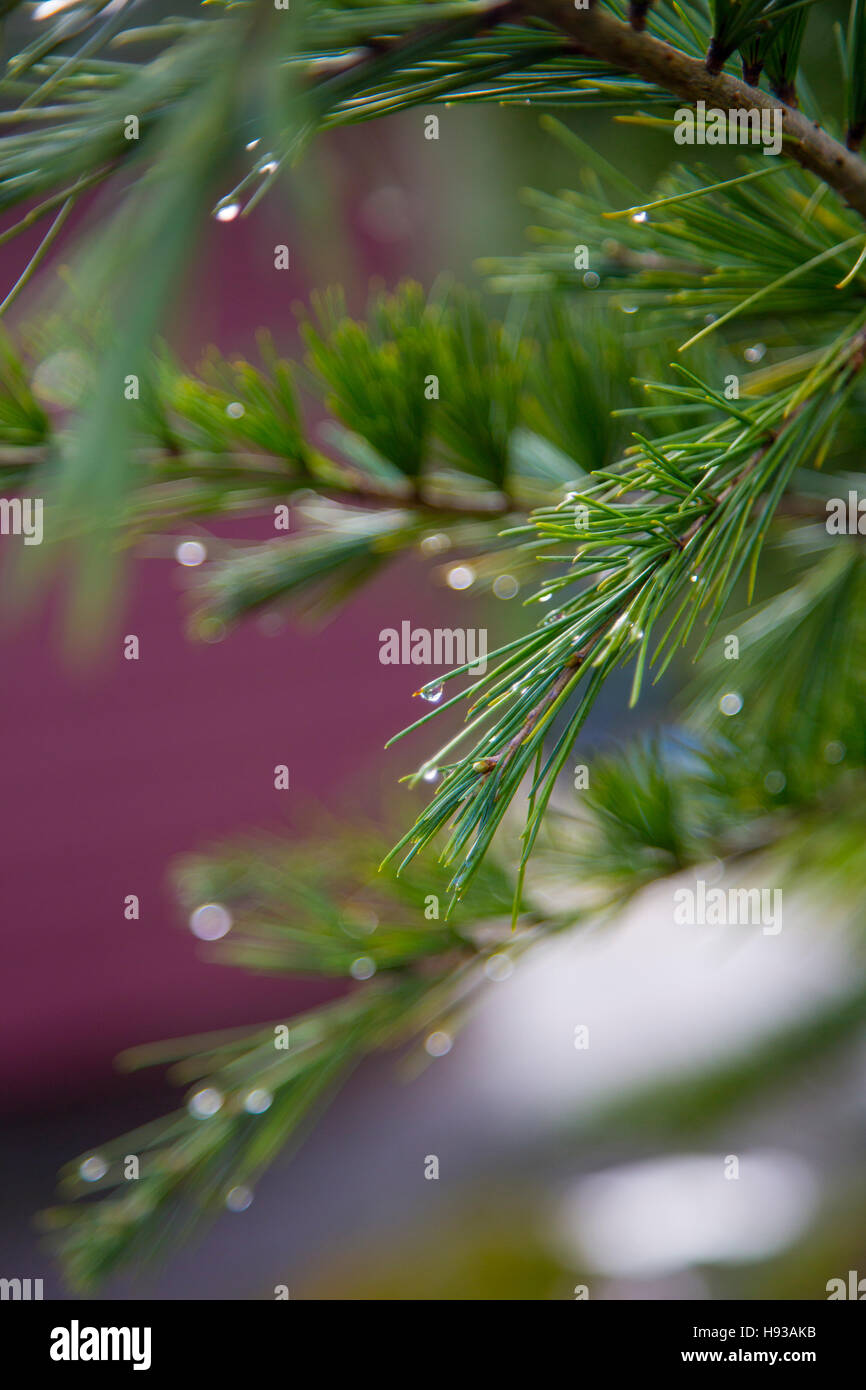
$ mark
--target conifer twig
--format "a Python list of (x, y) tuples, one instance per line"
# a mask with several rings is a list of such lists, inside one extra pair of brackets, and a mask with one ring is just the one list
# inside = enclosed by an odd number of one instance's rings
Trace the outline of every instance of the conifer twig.
[(798, 110), (782, 105), (770, 95), (725, 72), (715, 75), (708, 71), (706, 65), (644, 31), (634, 29), (595, 4), (589, 10), (576, 10), (569, 0), (524, 0), (524, 9), (568, 34), (582, 53), (637, 76), (690, 103), (705, 100), (708, 104), (730, 109), (780, 110), (786, 153), (836, 191), (848, 205), (866, 218), (866, 164)]

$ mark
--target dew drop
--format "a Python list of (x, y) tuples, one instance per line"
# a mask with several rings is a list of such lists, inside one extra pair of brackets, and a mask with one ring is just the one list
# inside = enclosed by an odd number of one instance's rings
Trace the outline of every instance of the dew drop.
[(441, 700), (443, 693), (443, 682), (439, 681), (422, 688), (418, 693), (423, 700), (432, 703), (437, 703)]
[(280, 634), (286, 626), (286, 621), (284, 616), (281, 612), (274, 610), (263, 612), (256, 620), (256, 625), (261, 634), (267, 637), (274, 637)]
[(238, 216), (241, 210), (241, 205), (237, 202), (231, 201), (217, 206), (213, 214), (216, 220), (225, 223), (235, 220)]
[(719, 708), (722, 713), (729, 717), (735, 715), (740, 712), (743, 706), (743, 700), (741, 695), (737, 692), (728, 692), (722, 696), (719, 702)]
[(505, 953), (496, 953), (488, 958), (484, 967), (484, 972), (488, 979), (496, 982), (503, 981), (510, 977), (514, 970), (514, 964), (511, 958)]
[(450, 548), (451, 542), (447, 534), (443, 533), (432, 533), (422, 538), (420, 542), (420, 549), (424, 555), (435, 555)]
[(242, 1212), (249, 1208), (253, 1200), (253, 1193), (247, 1186), (235, 1186), (229, 1190), (224, 1201), (227, 1209), (234, 1212)]
[(202, 542), (195, 540), (188, 540), (179, 543), (175, 550), (175, 558), (183, 567), (194, 567), (202, 564), (207, 559), (207, 550)]
[(101, 1155), (94, 1154), (83, 1160), (79, 1167), (78, 1172), (80, 1177), (87, 1182), (98, 1182), (108, 1171), (109, 1165)]
[(362, 956), (357, 958), (351, 963), (350, 970), (350, 974), (355, 980), (362, 981), (370, 979), (376, 972), (376, 965), (372, 958), (368, 956)]
[(427, 1053), (432, 1057), (438, 1058), (446, 1055), (451, 1050), (452, 1042), (450, 1035), (443, 1031), (435, 1031), (427, 1037), (424, 1045)]
[(273, 1098), (270, 1092), (263, 1088), (256, 1088), (248, 1092), (243, 1102), (243, 1107), (246, 1112), (252, 1114), (261, 1114), (268, 1110), (272, 1104)]
[(226, 407), (226, 415), (233, 419), (241, 419), (245, 414), (245, 408), (243, 404), (239, 402), (231, 402)]
[(204, 1119), (212, 1117), (220, 1110), (223, 1104), (223, 1096), (216, 1088), (207, 1087), (199, 1090), (192, 1095), (187, 1104), (188, 1111), (195, 1118)]
[(448, 586), (455, 590), (460, 591), (467, 589), (475, 582), (475, 572), (469, 565), (458, 565), (449, 570), (447, 576), (447, 582)]
[(90, 366), (83, 354), (71, 349), (52, 353), (36, 367), (32, 379), (32, 390), (39, 400), (48, 404), (68, 407), (76, 405), (82, 398), (91, 374)]
[(507, 574), (502, 574), (497, 577), (493, 584), (493, 593), (499, 598), (505, 600), (513, 598), (519, 592), (519, 585), (514, 576)]
[(189, 921), (190, 928), (194, 935), (202, 940), (211, 941), (219, 940), (227, 934), (231, 928), (233, 919), (227, 908), (218, 903), (208, 903), (197, 907), (190, 916)]

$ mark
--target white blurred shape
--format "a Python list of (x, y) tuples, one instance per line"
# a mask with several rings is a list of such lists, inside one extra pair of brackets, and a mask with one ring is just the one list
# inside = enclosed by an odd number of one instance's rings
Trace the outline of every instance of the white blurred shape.
[(203, 563), (207, 557), (206, 547), (198, 540), (188, 540), (179, 543), (175, 550), (175, 558), (183, 567), (194, 567)]
[(187, 1108), (190, 1114), (196, 1118), (203, 1119), (212, 1118), (222, 1107), (224, 1097), (215, 1087), (205, 1087), (194, 1093), (187, 1102)]
[[(61, 12), (74, 8), (81, 3), (81, 0), (43, 0), (35, 8), (32, 14), (32, 19), (37, 22), (50, 18)], [(100, 16), (108, 16), (121, 10), (126, 4), (128, 0), (110, 0), (109, 4), (103, 6), (99, 12)]]
[[(679, 925), (673, 921), (673, 892), (712, 873), (701, 869), (647, 888), (606, 930), (563, 935), (526, 952), (507, 990), (489, 988), (482, 996), (470, 1031), (474, 1065), (464, 1073), (473, 1086), (473, 1104), (497, 1113), (507, 1129), (525, 1134), (528, 1125), (561, 1125), (564, 1116), (576, 1118), (638, 1087), (683, 1077), (747, 1051), (782, 1027), (822, 1009), (850, 989), (850, 949), (842, 932), (816, 931), (813, 909), (786, 896), (784, 928), (777, 936), (763, 935), (760, 926)], [(581, 1051), (574, 1048), (575, 1027), (586, 1026), (590, 1045)]]
[(197, 907), (191, 914), (189, 920), (190, 929), (200, 940), (211, 941), (218, 940), (225, 936), (232, 927), (232, 916), (228, 909), (219, 903), (208, 903)]
[(81, 0), (43, 0), (43, 3), (38, 4), (34, 10), (32, 16), (33, 20), (38, 22), (51, 17), (78, 4)]
[(79, 402), (87, 384), (90, 374), (90, 367), (83, 354), (71, 349), (56, 352), (41, 362), (34, 371), (32, 383), (33, 394), (44, 403), (65, 407), (71, 407)]
[(94, 1154), (85, 1159), (79, 1166), (79, 1175), (85, 1182), (98, 1182), (108, 1171), (109, 1165), (100, 1155)]
[(449, 587), (455, 590), (463, 590), (471, 587), (475, 579), (475, 572), (469, 565), (458, 565), (449, 570), (446, 577)]
[(764, 1151), (740, 1154), (738, 1178), (725, 1178), (725, 1155), (677, 1155), (593, 1174), (579, 1181), (562, 1201), (559, 1238), (580, 1251), (600, 1273), (615, 1276), (643, 1276), (667, 1273), (700, 1263), (737, 1263), (766, 1258), (788, 1246), (809, 1223), (818, 1205), (818, 1185), (805, 1161), (785, 1152)]

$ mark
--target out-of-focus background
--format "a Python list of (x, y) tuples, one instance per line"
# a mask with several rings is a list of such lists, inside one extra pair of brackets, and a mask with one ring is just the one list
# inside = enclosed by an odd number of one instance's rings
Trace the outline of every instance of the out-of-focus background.
[[(484, 1001), (449, 1053), (409, 1080), (392, 1057), (361, 1069), (294, 1157), (276, 1162), (246, 1212), (231, 1214), (140, 1280), (114, 1280), (101, 1297), (258, 1298), (286, 1284), (292, 1297), (569, 1299), (584, 1285), (592, 1298), (822, 1298), (827, 1280), (866, 1266), (860, 1162), (866, 1145), (865, 1040), (850, 1029), (838, 1047), (812, 1019), (847, 993), (855, 947), (829, 906), (821, 921), (792, 907), (779, 938), (743, 931), (741, 940), (675, 926), (650, 892), (613, 928), (556, 942), (524, 958), (510, 978), (490, 985)], [(426, 748), (383, 750), (384, 741), (413, 717), (411, 668), (380, 665), (378, 632), (407, 618), (424, 625), (488, 627), (492, 643), (526, 621), (519, 604), (452, 592), (422, 556), (387, 571), (322, 629), (249, 621), (217, 643), (194, 644), (185, 637), (188, 573), (169, 557), (137, 556), (129, 567), (122, 613), (95, 660), (81, 666), (62, 654), (55, 597), (0, 636), (0, 765), (3, 789), (0, 1275), (44, 1278), (46, 1297), (64, 1297), (62, 1282), (32, 1223), (51, 1198), (58, 1165), (175, 1103), (156, 1073), (119, 1077), (111, 1064), (118, 1050), (155, 1039), (289, 1016), (335, 992), (328, 983), (270, 981), (204, 962), (168, 887), (171, 861), (232, 834), (259, 829), (302, 835), (318, 807), (351, 820), (412, 799), (392, 788)], [(429, 285), (443, 272), (477, 283), (476, 259), (516, 253), (524, 246), (520, 187), (566, 188), (575, 175), (571, 157), (541, 131), (536, 110), (440, 107), (440, 140), (423, 139), (424, 110), (322, 137), (309, 157), (252, 219), (211, 224), (173, 341), (192, 366), (205, 344), (247, 353), (262, 325), (288, 354), (298, 350), (291, 304), (337, 282), (359, 310), (373, 276), (391, 285), (407, 274)], [(579, 118), (582, 136), (649, 186), (672, 152), (667, 142), (599, 114)], [(667, 685), (626, 722), (624, 690), (609, 689), (585, 736), (588, 747), (666, 713)], [(652, 1098), (642, 1122), (593, 1124), (592, 1117), (636, 1092)], [(95, 210), (85, 208), (39, 273), (43, 295)], [(0, 250), (0, 286), (12, 284), (34, 246), (16, 241)], [(273, 244), (291, 244), (293, 271), (274, 295)], [(214, 526), (215, 536), (264, 536), (263, 520)], [(122, 660), (122, 634), (139, 635), (141, 660)], [(290, 765), (291, 792), (273, 790), (273, 766)], [(133, 892), (141, 899), (140, 921), (124, 921), (123, 898)], [(439, 1157), (440, 1180), (424, 1180), (425, 1156)], [(577, 1027), (590, 1028), (590, 1049), (575, 1048)], [(718, 1181), (733, 1158), (740, 1177)], [(769, 1050), (781, 1029), (788, 1049)]]

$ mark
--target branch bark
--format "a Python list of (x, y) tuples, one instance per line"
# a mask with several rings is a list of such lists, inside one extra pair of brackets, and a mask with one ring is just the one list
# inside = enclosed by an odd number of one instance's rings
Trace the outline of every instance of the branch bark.
[(711, 75), (703, 62), (648, 34), (629, 27), (596, 4), (588, 10), (575, 9), (571, 0), (523, 0), (523, 13), (542, 19), (569, 36), (581, 52), (641, 78), (692, 104), (700, 100), (725, 109), (781, 109), (786, 153), (836, 191), (846, 203), (866, 219), (866, 164), (799, 111), (784, 105), (766, 93), (729, 74)]

